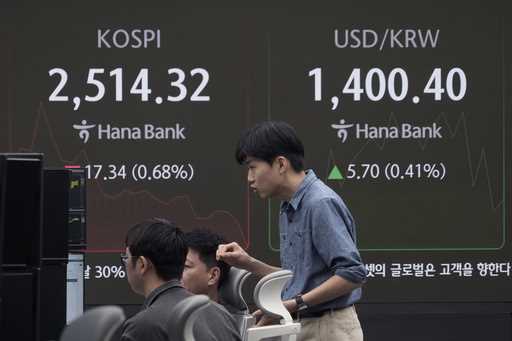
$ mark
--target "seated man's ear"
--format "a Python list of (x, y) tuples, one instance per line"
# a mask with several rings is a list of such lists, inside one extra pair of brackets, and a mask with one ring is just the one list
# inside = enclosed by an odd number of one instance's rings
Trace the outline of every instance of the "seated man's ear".
[(209, 276), (208, 285), (211, 286), (212, 286), (219, 283), (220, 279), (220, 273), (221, 275), (220, 268), (216, 266), (213, 266), (209, 271)]
[(153, 267), (153, 265), (151, 261), (147, 258), (143, 256), (141, 256), (137, 259), (140, 263), (140, 270), (142, 274), (148, 273), (146, 272), (150, 270), (149, 269)]

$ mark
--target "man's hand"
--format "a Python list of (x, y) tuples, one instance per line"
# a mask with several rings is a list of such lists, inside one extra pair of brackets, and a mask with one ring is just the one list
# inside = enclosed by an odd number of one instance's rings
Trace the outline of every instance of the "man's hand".
[(297, 311), (297, 304), (295, 300), (293, 299), (289, 299), (291, 300), (283, 301), (283, 303), (286, 308), (291, 314)]
[(239, 244), (234, 242), (227, 244), (220, 244), (217, 249), (216, 256), (217, 260), (221, 260), (232, 266), (239, 267), (237, 268), (247, 269), (251, 260), (251, 258)]
[(240, 245), (235, 242), (227, 244), (220, 244), (217, 249), (216, 256), (217, 260), (221, 260), (227, 263), (232, 266), (239, 268), (244, 269), (256, 275), (263, 276), (267, 275), (273, 272), (280, 270), (280, 268), (274, 267), (264, 263), (250, 256)]
[(270, 315), (266, 315), (260, 310), (256, 310), (252, 315), (256, 320), (256, 326), (260, 327), (261, 326), (271, 325), (276, 324), (279, 322), (279, 318), (268, 316)]
[[(279, 322), (279, 318), (273, 317), (266, 315), (259, 309), (252, 314), (252, 315), (256, 320), (256, 325), (259, 326), (263, 326), (268, 325), (275, 324)], [(283, 301), (283, 303), (287, 310), (291, 313), (295, 312), (297, 309), (297, 305), (294, 299), (291, 300)]]

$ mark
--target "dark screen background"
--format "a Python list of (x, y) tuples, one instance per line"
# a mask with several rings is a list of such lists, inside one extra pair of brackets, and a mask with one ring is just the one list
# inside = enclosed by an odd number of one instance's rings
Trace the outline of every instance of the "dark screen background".
[[(87, 263), (90, 267), (90, 278), (86, 283), (86, 304), (126, 304), (138, 302), (123, 278), (96, 278), (96, 267), (118, 266), (126, 229), (142, 219), (155, 216), (171, 218), (187, 231), (204, 226), (246, 246), (254, 255), (276, 265), (280, 261), (277, 223), (278, 201), (261, 201), (247, 190), (246, 170), (234, 161), (234, 148), (242, 130), (264, 119), (284, 120), (295, 126), (306, 147), (306, 164), (344, 199), (356, 219), (358, 244), (365, 263), (385, 265), (387, 273), (369, 277), (364, 296), (366, 302), (511, 302), (510, 273), (511, 254), (509, 217), (510, 175), (510, 16), (500, 1), (430, 2), (412, 5), (404, 1), (382, 4), (375, 2), (312, 3), (296, 2), (246, 7), (233, 3), (216, 5), (169, 2), (138, 7), (119, 2), (90, 2), (52, 6), (17, 4), (3, 8), (3, 52), (0, 57), (0, 152), (44, 152), (46, 167), (73, 165), (125, 165), (127, 169), (140, 165), (178, 164), (192, 167), (195, 175), (188, 181), (180, 179), (135, 181), (130, 177), (104, 180), (108, 172), (87, 181)], [(346, 29), (372, 30), (383, 35), (386, 29), (440, 32), (435, 47), (390, 47), (389, 40), (382, 48), (336, 48), (333, 37), (336, 29), (341, 33)], [(395, 67), (407, 71), (408, 93), (402, 101), (392, 101), (387, 92), (379, 101), (372, 101), (364, 94), (359, 102), (341, 92), (354, 68), (360, 68), (362, 88), (369, 69), (378, 68), (387, 76)], [(134, 127), (150, 123), (161, 127), (185, 126), (186, 140), (99, 140), (94, 132), (85, 144), (74, 127), (84, 120), (89, 124)], [(346, 123), (393, 127), (406, 123), (418, 126), (443, 126), (441, 139), (355, 139), (353, 127), (343, 144), (332, 127), (344, 118)], [(97, 29), (160, 29), (160, 49), (152, 42), (148, 48), (97, 48)], [(445, 91), (440, 102), (423, 91), (434, 69), (441, 68), (444, 87), (448, 70), (461, 68), (467, 79), (466, 95), (459, 101), (450, 100)], [(446, 171), (442, 179), (422, 170), (421, 177), (388, 180), (381, 173), (390, 162), (405, 167), (411, 164), (442, 164)], [(166, 95), (177, 95), (177, 89), (170, 86), (169, 67), (184, 70), (187, 97), (179, 102), (165, 102)], [(393, 264), (432, 264), (437, 270), (434, 277), (418, 276), (420, 265), (412, 275), (391, 276)], [(105, 96), (98, 102), (85, 102), (83, 96), (96, 94), (95, 87), (86, 83), (90, 68), (103, 68), (105, 73), (96, 77), (105, 85)], [(69, 96), (69, 101), (57, 102), (48, 100), (61, 78), (47, 74), (52, 67), (65, 69), (69, 77), (60, 94)], [(210, 96), (210, 101), (194, 102), (189, 97), (199, 85), (202, 77), (189, 75), (194, 68), (205, 68), (210, 78), (202, 94)], [(347, 178), (349, 165), (376, 164), (381, 170), (379, 177)], [(148, 68), (149, 100), (145, 102), (130, 90), (141, 69)], [(472, 276), (441, 275), (443, 264), (472, 264)], [(322, 67), (322, 101), (314, 101), (313, 79), (307, 72)], [(108, 73), (117, 68), (123, 69), (123, 101), (115, 101), (115, 81)], [(497, 276), (480, 274), (478, 263), (498, 264)], [(344, 179), (328, 179), (334, 166), (338, 167)], [(341, 96), (339, 107), (331, 111), (331, 96)], [(78, 110), (73, 110), (73, 97), (82, 98)], [(458, 77), (454, 79), (454, 92), (458, 92)], [(156, 102), (157, 95), (164, 98), (162, 105)], [(420, 103), (411, 101), (416, 94)]]

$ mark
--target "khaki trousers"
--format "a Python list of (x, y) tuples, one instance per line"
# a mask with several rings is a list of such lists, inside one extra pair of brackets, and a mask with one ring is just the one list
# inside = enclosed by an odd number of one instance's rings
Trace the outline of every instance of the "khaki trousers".
[(298, 336), (297, 341), (363, 341), (363, 333), (354, 305), (343, 309), (327, 312), (319, 318), (304, 318), (300, 319), (301, 327), (301, 332)]

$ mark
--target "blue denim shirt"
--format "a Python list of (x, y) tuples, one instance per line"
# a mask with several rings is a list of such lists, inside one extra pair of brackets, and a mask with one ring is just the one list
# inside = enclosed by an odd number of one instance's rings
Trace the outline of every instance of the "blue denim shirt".
[[(281, 256), (281, 268), (291, 270), (294, 274), (283, 293), (283, 299), (289, 299), (299, 294), (304, 294), (317, 287), (335, 274), (353, 283), (361, 283), (365, 281), (367, 273), (356, 246), (356, 233), (354, 220), (347, 207), (339, 196), (319, 179), (312, 170), (307, 170), (305, 178), (297, 191), (289, 202), (282, 202), (279, 217)], [(343, 308), (351, 305), (361, 298), (361, 288), (357, 288), (348, 294), (307, 309), (311, 312)]]

